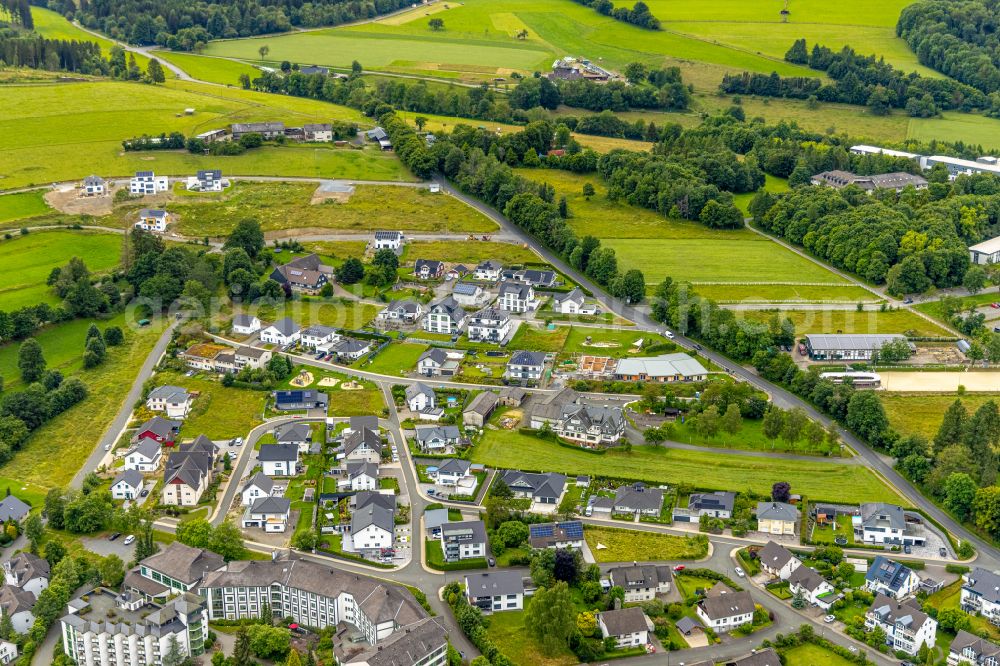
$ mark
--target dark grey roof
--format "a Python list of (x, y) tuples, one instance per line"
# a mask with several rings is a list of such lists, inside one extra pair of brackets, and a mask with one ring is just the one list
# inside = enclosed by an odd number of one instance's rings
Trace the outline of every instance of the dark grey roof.
[(474, 573), (466, 573), (465, 580), (467, 593), (469, 597), (502, 596), (524, 593), (523, 578), (521, 572), (497, 570), (492, 572)]
[(443, 365), (447, 360), (447, 353), (444, 349), (435, 347), (426, 351), (419, 357), (418, 362), (429, 359), (438, 365)]
[(794, 522), (798, 520), (798, 511), (794, 506), (785, 503), (773, 502), (758, 502), (756, 515), (758, 520), (767, 520), (790, 521)]
[(210, 169), (208, 170), (198, 170), (196, 175), (198, 180), (216, 180), (221, 179), (222, 174), (221, 170), (215, 169)]
[(312, 438), (312, 430), (309, 424), (300, 422), (296, 422), (279, 426), (274, 430), (275, 438), (278, 443), (282, 443), (306, 441)]
[(965, 576), (966, 581), (963, 588), (988, 601), (995, 604), (1000, 603), (1000, 576), (996, 573), (980, 567), (974, 567), (971, 572)]
[(471, 468), (471, 463), (467, 460), (456, 458), (449, 458), (441, 461), (438, 466), (438, 473), (447, 472), (445, 473), (460, 474), (468, 474)]
[(149, 460), (153, 460), (162, 453), (161, 445), (153, 439), (147, 438), (143, 438), (138, 444), (127, 452), (126, 456), (134, 454), (138, 454)]
[(255, 317), (251, 315), (245, 314), (236, 314), (233, 319), (233, 325), (248, 327), (252, 324)]
[[(879, 555), (871, 563), (866, 574), (866, 581), (877, 583), (895, 592), (899, 590), (902, 585), (910, 576), (912, 572), (909, 568), (899, 563)], [(977, 568), (975, 571), (984, 571)], [(995, 574), (991, 574), (996, 580)]]
[(301, 331), (302, 336), (307, 337), (326, 338), (336, 333), (336, 329), (332, 327), (321, 325), (312, 325)]
[(19, 521), (25, 517), (29, 512), (32, 507), (12, 494), (0, 500), (0, 522), (5, 522), (9, 520)]
[(253, 476), (251, 477), (243, 487), (241, 491), (242, 492), (252, 487), (257, 487), (269, 495), (273, 489), (274, 485), (273, 479), (262, 472), (258, 472)]
[(585, 301), (585, 296), (583, 292), (579, 287), (576, 287), (567, 293), (557, 294), (553, 299), (558, 303), (569, 301), (576, 302), (581, 304)]
[(748, 656), (730, 662), (726, 662), (728, 666), (781, 666), (781, 662), (777, 653), (772, 648), (766, 648)]
[(351, 529), (352, 533), (357, 532), (373, 525), (391, 534), (394, 532), (394, 519), (392, 510), (375, 502), (371, 502), (360, 508), (356, 508), (351, 517)]
[(866, 527), (873, 527), (885, 523), (891, 528), (897, 530), (903, 530), (906, 526), (903, 509), (896, 505), (884, 503), (864, 503), (860, 505), (861, 523)]
[(163, 385), (155, 388), (149, 392), (147, 399), (166, 400), (176, 400), (178, 401), (187, 400), (190, 396), (186, 389), (178, 386), (168, 385)]
[(385, 309), (392, 311), (398, 311), (405, 314), (415, 314), (419, 312), (421, 308), (420, 304), (408, 299), (404, 299), (400, 300), (395, 300), (390, 302)]
[(499, 295), (501, 298), (508, 294), (515, 294), (516, 298), (523, 300), (527, 300), (533, 288), (529, 284), (520, 282), (503, 282), (500, 287), (499, 291)]
[(171, 578), (187, 584), (192, 584), (200, 580), (206, 573), (218, 570), (225, 563), (222, 557), (214, 552), (189, 546), (176, 541), (164, 547), (160, 552), (142, 560), (141, 564), (151, 569), (166, 575)]
[(463, 413), (477, 413), (484, 417), (489, 415), (498, 403), (498, 398), (497, 394), (490, 391), (483, 391), (476, 396), (463, 411)]
[(189, 447), (177, 450), (169, 455), (164, 472), (164, 486), (178, 479), (192, 488), (198, 488), (201, 484), (203, 478), (210, 473), (213, 463), (213, 457), (199, 447), (189, 446)]
[(419, 395), (425, 395), (433, 400), (435, 397), (434, 390), (421, 382), (415, 382), (415, 383), (408, 385), (405, 390), (405, 397), (408, 401)]
[(609, 636), (619, 636), (648, 631), (647, 619), (641, 607), (631, 607), (618, 610), (612, 610), (599, 613), (599, 619), (605, 626)]
[(824, 578), (812, 568), (803, 565), (798, 567), (789, 575), (788, 579), (789, 585), (798, 585), (811, 592), (815, 591), (825, 582)]
[[(675, 623), (676, 628), (683, 634), (688, 635), (692, 630), (699, 629), (703, 630), (703, 626), (694, 619), (688, 616), (684, 616)], [(712, 665), (714, 666), (714, 660)]]
[(769, 568), (776, 569), (780, 569), (791, 560), (795, 557), (793, 554), (783, 546), (771, 540), (758, 552), (758, 557), (761, 564)]
[(694, 510), (722, 510), (732, 512), (736, 496), (736, 493), (724, 491), (717, 491), (710, 493), (693, 493), (689, 499), (688, 508)]
[(542, 367), (545, 362), (546, 354), (542, 352), (524, 351), (516, 351), (511, 357), (507, 366), (517, 365), (524, 366), (531, 366)]
[(359, 491), (354, 495), (355, 509), (360, 509), (372, 504), (377, 504), (395, 513), (397, 502), (395, 494), (389, 494), (376, 491)]
[(363, 352), (371, 346), (370, 342), (366, 340), (361, 340), (344, 336), (336, 345), (334, 349), (339, 354), (354, 354)]
[(440, 527), (442, 525), (449, 522), (448, 513), (448, 509), (444, 508), (439, 509), (432, 509), (424, 511), (424, 527), (429, 530)]
[(142, 218), (152, 217), (155, 218), (166, 218), (167, 214), (167, 211), (160, 209), (154, 209), (144, 208), (139, 210), (139, 217)]
[[(398, 231), (376, 231), (374, 234), (375, 239), (380, 240), (400, 240), (403, 236), (402, 232)], [(371, 136), (374, 132), (376, 134), (381, 132), (381, 135), (375, 137), (380, 139), (387, 138), (387, 134), (379, 127), (377, 127), (367, 133)]]
[(974, 653), (975, 657), (972, 663), (977, 664), (984, 663), (984, 657), (996, 657), (1000, 658), (1000, 646), (980, 637), (960, 629), (950, 646), (950, 652), (957, 654), (961, 654), (964, 650), (969, 649)]
[(609, 570), (608, 575), (613, 585), (620, 586), (627, 591), (657, 587), (661, 583), (673, 581), (673, 573), (669, 566), (660, 566), (641, 564), (634, 564), (630, 566), (615, 567)]
[(149, 431), (161, 437), (170, 437), (181, 425), (180, 421), (166, 419), (159, 416), (154, 416), (141, 425), (138, 429), (138, 433)]
[(747, 591), (734, 592), (723, 583), (719, 582), (709, 590), (705, 597), (699, 604), (709, 618), (713, 620), (747, 614), (752, 614), (755, 608), (752, 598)]
[(95, 175), (91, 175), (84, 178), (84, 185), (100, 185), (105, 183), (104, 179)]
[(546, 473), (537, 473), (523, 472), (516, 470), (505, 470), (500, 473), (500, 478), (506, 483), (509, 488), (530, 493), (534, 496), (558, 498), (562, 493), (565, 487), (566, 479), (564, 475), (550, 472)]
[(366, 475), (374, 479), (378, 479), (379, 467), (376, 462), (349, 462), (345, 465), (348, 478), (353, 479), (362, 475)]
[(345, 455), (349, 455), (363, 445), (377, 452), (381, 453), (382, 449), (382, 443), (381, 436), (376, 431), (364, 427), (352, 431), (346, 439), (343, 447)]
[(137, 470), (126, 470), (116, 476), (111, 485), (112, 488), (119, 483), (124, 481), (129, 486), (133, 488), (138, 488), (142, 486), (143, 482), (143, 474)]
[(438, 314), (446, 314), (454, 321), (458, 321), (466, 317), (466, 312), (462, 306), (450, 295), (430, 305), (429, 311)]
[(423, 663), (427, 656), (445, 646), (447, 642), (447, 634), (438, 618), (425, 618), (414, 624), (397, 629), (387, 639), (383, 639), (377, 646), (370, 646), (357, 654), (352, 654), (351, 661), (342, 663), (364, 663), (370, 666), (411, 666), (417, 663)]
[(378, 417), (374, 415), (361, 415), (359, 416), (351, 416), (349, 419), (349, 428), (355, 431), (362, 429), (367, 429), (371, 430), (377, 434), (379, 429), (378, 421)]
[(583, 427), (587, 429), (596, 427), (603, 433), (611, 435), (622, 432), (625, 424), (621, 408), (617, 407), (587, 404), (572, 404), (564, 407), (562, 416), (564, 421), (569, 421), (573, 419), (579, 419)]
[(234, 123), (230, 127), (233, 133), (253, 133), (282, 132), (284, 129), (284, 123), (279, 121), (266, 121), (264, 122)]
[(477, 265), (477, 270), (501, 270), (503, 266), (501, 263), (494, 260), (486, 260)]
[(615, 510), (658, 511), (663, 507), (663, 490), (658, 488), (649, 488), (640, 483), (622, 486), (616, 489), (614, 506)]
[(290, 318), (286, 317), (278, 321), (274, 322), (271, 326), (283, 335), (286, 336), (290, 335), (300, 330), (300, 327)]
[(242, 346), (237, 348), (234, 356), (241, 357), (254, 358), (258, 359), (263, 357), (269, 351), (262, 349), (246, 346)]
[(480, 325), (484, 325), (483, 322), (498, 322), (501, 324), (504, 322), (509, 321), (510, 318), (508, 313), (497, 308), (487, 307), (478, 311), (472, 315), (473, 319), (478, 321)]
[(442, 262), (434, 260), (416, 259), (414, 266), (414, 273), (420, 272), (422, 268), (426, 267), (430, 273), (436, 273), (442, 268)]
[(469, 282), (460, 281), (455, 284), (453, 288), (453, 293), (463, 295), (473, 296), (480, 292), (481, 288), (479, 285)]
[(298, 459), (298, 447), (294, 444), (289, 444), (266, 444), (261, 446), (258, 455), (258, 460), (262, 462), (269, 461), (273, 462), (282, 461), (294, 461)]
[(467, 535), (471, 535), (471, 543), (485, 543), (487, 539), (485, 524), (480, 520), (474, 520), (472, 521), (453, 522), (442, 525), (442, 536), (446, 539), (450, 536)]
[(15, 555), (7, 564), (8, 567), (15, 580), (18, 587), (22, 587), (31, 580), (35, 578), (43, 578), (47, 580), (50, 575), (50, 566), (47, 561), (29, 552), (22, 552)]
[(460, 436), (460, 432), (457, 426), (451, 425), (417, 425), (415, 428), (415, 437), (418, 442), (425, 442), (437, 438), (449, 440), (457, 440)]
[(921, 609), (918, 601), (912, 600), (901, 602), (882, 593), (878, 593), (869, 610), (880, 622), (891, 625), (902, 625), (914, 632), (927, 621), (928, 617)]
[(269, 497), (256, 498), (250, 507), (250, 513), (257, 514), (257, 513), (270, 514), (288, 514), (291, 502), (288, 498), (280, 497)]

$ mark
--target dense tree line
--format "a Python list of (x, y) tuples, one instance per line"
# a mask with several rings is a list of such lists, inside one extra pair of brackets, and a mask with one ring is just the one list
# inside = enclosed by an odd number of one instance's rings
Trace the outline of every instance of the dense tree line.
[(990, 96), (994, 111), (1000, 108), (1000, 72), (996, 26), (1000, 18), (1000, 5), (994, 0), (922, 0), (903, 8), (897, 26), (897, 34), (905, 39), (922, 64), (937, 70)]
[(8, 19), (12, 22), (30, 30), (34, 28), (33, 18), (31, 14), (29, 0), (0, 0), (0, 25), (4, 19)]
[(634, 63), (629, 66), (637, 74), (628, 81), (613, 81), (602, 83), (584, 79), (574, 80), (552, 80), (542, 75), (521, 79), (508, 98), (510, 106), (516, 109), (527, 110), (537, 107), (556, 109), (560, 104), (596, 111), (626, 111), (634, 108), (646, 109), (678, 110), (687, 108), (690, 102), (690, 90), (683, 82), (679, 68), (671, 67), (650, 71), (640, 63)]
[(647, 5), (641, 0), (637, 0), (631, 10), (625, 7), (616, 7), (611, 0), (575, 0), (580, 4), (590, 7), (601, 14), (632, 25), (651, 30), (659, 30), (661, 25), (659, 19), (652, 15)]
[(104, 58), (99, 45), (90, 41), (72, 41), (46, 38), (30, 33), (9, 29), (0, 29), (0, 64), (52, 71), (62, 71), (152, 83), (162, 83), (165, 78), (160, 63), (152, 58), (145, 73), (139, 68), (134, 55), (117, 46), (111, 48), (108, 58)]
[(295, 27), (311, 27), (338, 24), (377, 16), (411, 5), (407, 0), (316, 0), (304, 3), (297, 0), (283, 0), (263, 2), (259, 0), (166, 0), (159, 2), (144, 0), (91, 0), (77, 5), (70, 0), (37, 0), (36, 4), (48, 7), (114, 38), (140, 45), (158, 44), (173, 49), (194, 50), (212, 39), (242, 37), (288, 31)]
[(803, 38), (794, 43), (784, 57), (787, 61), (825, 72), (833, 82), (826, 84), (814, 77), (781, 77), (775, 71), (768, 75), (745, 72), (741, 74), (725, 75), (719, 87), (723, 92), (733, 94), (748, 94), (864, 105), (877, 115), (885, 115), (893, 108), (905, 109), (910, 116), (927, 117), (936, 115), (942, 110), (960, 109), (966, 111), (988, 108), (991, 102), (982, 92), (970, 86), (948, 79), (923, 77), (914, 72), (907, 74), (873, 55), (861, 56), (848, 46), (836, 52), (824, 46), (814, 45), (810, 53)]

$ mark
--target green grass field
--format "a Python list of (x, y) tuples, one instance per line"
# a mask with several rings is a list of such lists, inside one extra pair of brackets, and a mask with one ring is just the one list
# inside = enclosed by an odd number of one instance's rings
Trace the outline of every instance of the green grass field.
[(849, 666), (854, 663), (827, 649), (811, 643), (805, 643), (783, 652), (786, 666)]
[[(749, 230), (712, 230), (696, 222), (669, 220), (652, 211), (607, 199), (605, 185), (597, 175), (578, 175), (563, 171), (540, 169), (519, 169), (518, 173), (533, 180), (553, 185), (558, 196), (566, 195), (570, 214), (569, 224), (578, 235), (593, 235), (599, 237), (603, 245), (615, 249), (621, 267), (643, 269), (648, 285), (654, 285), (667, 276), (680, 280), (696, 282), (770, 282), (844, 284), (844, 280), (826, 269)], [(768, 292), (775, 286), (765, 284), (743, 286), (746, 296), (770, 299)], [(589, 201), (581, 194), (584, 183), (591, 183), (597, 192)]]
[[(540, 644), (527, 629), (525, 623), (526, 611), (506, 611), (493, 614), (488, 618), (487, 633), (491, 641), (515, 664), (530, 664), (534, 666), (570, 666), (578, 663), (578, 659), (566, 648), (554, 655), (547, 655)], [(531, 597), (525, 599), (525, 608), (529, 607)]]
[[(332, 229), (360, 231), (388, 228), (417, 231), (444, 232), (493, 232), (497, 226), (482, 214), (451, 196), (431, 193), (422, 188), (391, 186), (357, 186), (347, 203), (310, 203), (316, 183), (238, 183), (222, 198), (223, 206), (218, 196), (182, 197), (170, 205), (170, 212), (179, 218), (174, 227), (179, 234), (194, 237), (227, 235), (237, 222), (248, 217), (258, 218), (264, 231), (316, 229)], [(118, 227), (131, 223), (139, 203), (118, 209), (115, 215)], [(339, 150), (346, 155), (358, 155), (357, 151)]]
[[(124, 176), (141, 169), (152, 169), (165, 174), (184, 175), (200, 168), (219, 167), (227, 174), (320, 176), (360, 179), (413, 179), (393, 155), (373, 150), (355, 151), (318, 145), (257, 149), (239, 156), (215, 157), (196, 156), (183, 151), (122, 153), (121, 141), (141, 134), (179, 131), (188, 134), (224, 127), (233, 122), (274, 119), (288, 123), (327, 122), (331, 119), (346, 119), (366, 124), (358, 111), (314, 100), (268, 94), (176, 81), (160, 86), (111, 81), (12, 86), (0, 101), (0, 130), (5, 136), (5, 150), (0, 153), (0, 188), (7, 189), (21, 186), (77, 179), (94, 172), (105, 176)], [(194, 107), (195, 113), (189, 116), (182, 111)]]
[[(707, 542), (704, 538), (679, 536), (587, 525), (584, 531), (586, 541), (598, 562), (620, 562), (642, 560), (646, 561), (685, 560), (699, 559), (707, 555)], [(604, 545), (602, 549), (597, 548), (598, 544)]]
[[(797, 335), (827, 333), (904, 333), (912, 331), (914, 335), (928, 337), (950, 335), (947, 331), (933, 322), (907, 310), (900, 310), (881, 312), (872, 310), (861, 312), (854, 310), (840, 311), (820, 310), (781, 310), (777, 313), (783, 318), (788, 317), (794, 322)], [(740, 313), (750, 319), (766, 321), (775, 313), (768, 311), (745, 311)]]
[(0, 223), (14, 220), (18, 220), (46, 214), (53, 211), (44, 200), (44, 190), (35, 190), (31, 191), (11, 194), (0, 196)]
[[(919, 434), (932, 439), (941, 425), (945, 411), (959, 396), (952, 394), (925, 394), (883, 393), (879, 394), (892, 426), (903, 435)], [(991, 400), (1000, 403), (1000, 394), (991, 394), (971, 393), (960, 397), (970, 415), (981, 406)]]
[(861, 466), (818, 460), (814, 463), (722, 454), (709, 455), (698, 452), (643, 446), (634, 447), (631, 453), (615, 450), (599, 455), (563, 446), (516, 432), (487, 430), (471, 456), (471, 460), (500, 468), (525, 469), (526, 461), (535, 461), (529, 467), (575, 475), (586, 474), (647, 481), (652, 483), (695, 484), (700, 487), (723, 490), (748, 490), (766, 495), (774, 482), (781, 480), (789, 482), (793, 488), (809, 489), (810, 499), (849, 502), (877, 501), (902, 502), (898, 495), (869, 470)]
[(328, 301), (316, 300), (314, 301), (293, 301), (282, 306), (270, 305), (261, 305), (254, 314), (264, 321), (275, 321), (286, 316), (291, 317), (303, 327), (316, 324), (352, 330), (360, 328), (372, 320), (381, 308), (373, 304), (354, 301), (344, 302), (338, 300)]
[(56, 304), (60, 301), (46, 284), (46, 279), (53, 268), (63, 265), (73, 257), (83, 258), (89, 269), (96, 274), (116, 266), (121, 261), (122, 239), (119, 235), (88, 232), (53, 231), (42, 233), (37, 232), (0, 241), (0, 310), (12, 311), (25, 306), (43, 302)]
[[(260, 75), (260, 70), (250, 65), (240, 62), (223, 58), (213, 58), (187, 53), (160, 50), (155, 53), (159, 59), (169, 62), (179, 67), (190, 76), (196, 79), (233, 86), (239, 85), (239, 78), (241, 74), (247, 74), (252, 79)], [(170, 71), (166, 70), (167, 77), (171, 75)]]
[(507, 265), (541, 261), (539, 257), (530, 249), (512, 243), (486, 242), (478, 240), (482, 236), (476, 236), (477, 241), (415, 241), (404, 246), (403, 263), (411, 263), (419, 259), (440, 261), (448, 263), (460, 263), (472, 268), (483, 260), (493, 259)]
[(404, 375), (414, 369), (420, 356), (429, 347), (420, 344), (398, 343), (393, 343), (377, 355), (371, 364), (363, 366), (364, 371), (390, 375)]
[[(126, 338), (125, 345), (109, 349), (107, 360), (95, 369), (83, 371), (81, 361), (83, 342), (89, 321), (77, 320), (51, 327), (36, 335), (43, 348), (49, 367), (61, 370), (66, 376), (77, 375), (88, 385), (89, 393), (86, 399), (33, 432), (28, 442), (10, 462), (0, 468), (1, 477), (48, 488), (67, 485), (95, 446), (96, 441), (112, 421), (128, 391), (139, 367), (151, 350), (162, 329), (161, 324), (139, 329), (126, 326), (123, 315), (98, 324), (102, 329), (107, 325), (122, 325)], [(17, 346), (10, 344), (0, 347), (0, 375), (5, 376), (7, 386), (19, 384), (16, 368)]]
[[(47, 39), (58, 39), (70, 41), (90, 41), (98, 43), (101, 47), (102, 53), (107, 57), (114, 44), (110, 39), (100, 38), (83, 30), (69, 22), (65, 17), (58, 13), (41, 7), (33, 6), (31, 10), (35, 31)], [(149, 62), (147, 57), (135, 54), (137, 64), (144, 70)]]
[(852, 285), (759, 285), (699, 284), (693, 289), (696, 293), (720, 303), (760, 303), (764, 302), (783, 303), (804, 303), (837, 302), (841, 303), (876, 302), (879, 298), (864, 288)]
[[(965, 310), (972, 306), (980, 306), (999, 301), (997, 293), (982, 293), (974, 296), (965, 296), (961, 298), (962, 307), (960, 309)], [(944, 311), (940, 300), (929, 301), (912, 306), (916, 309), (940, 321), (945, 322)]]
[(182, 440), (192, 439), (202, 434), (214, 439), (223, 439), (246, 435), (253, 428), (261, 423), (266, 392), (227, 387), (222, 386), (220, 382), (199, 377), (188, 377), (181, 373), (165, 372), (157, 374), (154, 378), (157, 385), (166, 384), (180, 386), (198, 394), (193, 404), (191, 413), (184, 423), (181, 433)]

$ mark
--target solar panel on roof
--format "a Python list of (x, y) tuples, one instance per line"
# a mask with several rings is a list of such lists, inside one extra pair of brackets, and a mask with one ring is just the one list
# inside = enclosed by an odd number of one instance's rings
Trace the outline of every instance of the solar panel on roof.
[(530, 535), (533, 537), (551, 537), (554, 533), (554, 527), (550, 524), (542, 524), (540, 525), (534, 525), (530, 526)]
[(562, 523), (559, 526), (563, 528), (566, 534), (567, 538), (576, 539), (583, 538), (583, 528), (581, 523), (576, 521), (572, 521), (574, 522)]

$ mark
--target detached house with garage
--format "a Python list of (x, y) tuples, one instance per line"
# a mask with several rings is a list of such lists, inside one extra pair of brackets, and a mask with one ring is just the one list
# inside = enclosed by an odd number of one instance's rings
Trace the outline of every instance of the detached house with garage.
[(417, 370), (419, 374), (429, 377), (438, 376), (454, 376), (458, 371), (465, 355), (465, 351), (439, 348), (431, 348), (421, 355), (417, 363)]
[(566, 476), (556, 473), (533, 473), (514, 470), (506, 470), (497, 473), (499, 477), (509, 487), (515, 498), (528, 498), (538, 504), (558, 504), (566, 488)]
[(271, 496), (274, 492), (275, 484), (273, 480), (262, 472), (257, 472), (254, 476), (250, 478), (241, 490), (241, 504), (244, 506), (249, 506), (253, 504), (255, 500)]
[(498, 306), (503, 310), (509, 312), (522, 313), (533, 310), (537, 307), (538, 303), (535, 299), (535, 294), (534, 289), (530, 284), (519, 282), (508, 282), (506, 281), (500, 284)]
[(300, 327), (291, 319), (286, 317), (262, 329), (260, 333), (260, 338), (262, 343), (283, 346), (297, 342), (301, 338)]
[(757, 556), (762, 569), (765, 573), (786, 581), (792, 573), (802, 565), (801, 561), (792, 554), (789, 550), (773, 541), (769, 541), (766, 545), (758, 551)]
[(415, 412), (421, 412), (428, 409), (432, 409), (436, 407), (436, 397), (433, 389), (420, 382), (416, 382), (407, 386), (405, 390), (405, 400), (410, 411)]
[(556, 294), (553, 298), (553, 308), (556, 312), (564, 314), (580, 314), (584, 306), (585, 296), (580, 287), (576, 287), (568, 293), (560, 294)]
[(489, 307), (482, 309), (470, 316), (468, 323), (468, 338), (470, 342), (478, 342), (500, 344), (506, 340), (510, 333), (512, 324), (509, 315), (504, 311)]
[(311, 425), (307, 423), (297, 422), (280, 425), (274, 429), (275, 443), (292, 445), (296, 446), (301, 454), (308, 454), (313, 440)]
[(155, 471), (159, 467), (162, 456), (162, 452), (161, 445), (154, 440), (146, 438), (142, 440), (135, 446), (127, 451), (124, 457), (124, 469), (147, 473)]
[(524, 588), (522, 576), (519, 572), (511, 571), (494, 570), (487, 572), (466, 574), (464, 578), (466, 596), (470, 605), (477, 608), (486, 613), (510, 610), (523, 610)]
[(485, 524), (480, 520), (445, 523), (441, 528), (441, 542), (445, 561), (449, 562), (486, 557), (487, 551), (487, 538)]
[(241, 370), (246, 367), (257, 369), (266, 367), (272, 358), (272, 351), (245, 346), (237, 347), (234, 355), (234, 359), (237, 370)]
[(727, 519), (731, 518), (736, 496), (734, 492), (716, 491), (709, 493), (694, 493), (690, 495), (687, 508), (683, 509), (678, 508), (674, 510), (674, 520), (682, 520), (686, 522), (699, 519), (703, 515), (715, 518)]
[(456, 458), (449, 458), (440, 462), (433, 477), (438, 485), (447, 486), (457, 486), (463, 482), (472, 478), (471, 469), (471, 464), (469, 461)]
[(748, 591), (735, 592), (722, 582), (718, 582), (696, 606), (696, 614), (703, 623), (717, 633), (727, 633), (745, 624), (752, 622), (755, 605)]
[(553, 432), (558, 436), (590, 448), (602, 445), (608, 446), (617, 443), (624, 435), (626, 426), (624, 417), (620, 408), (585, 404), (570, 404), (564, 410), (562, 418), (552, 425)]
[(377, 463), (369, 462), (348, 462), (345, 466), (345, 477), (338, 485), (355, 492), (360, 491), (373, 491), (377, 489), (379, 484), (378, 475), (379, 471), (379, 467)]
[(378, 431), (365, 427), (351, 431), (344, 440), (343, 455), (345, 461), (364, 461), (376, 463), (381, 461), (383, 446), (381, 436)]
[(662, 489), (656, 488), (648, 488), (643, 482), (636, 482), (632, 484), (622, 486), (616, 489), (612, 510), (614, 514), (628, 514), (642, 516), (658, 517), (663, 509), (664, 494)]
[(815, 570), (804, 565), (795, 568), (788, 577), (789, 588), (792, 594), (801, 594), (808, 603), (821, 607), (825, 610), (830, 608), (833, 602), (840, 598), (840, 595), (836, 594), (833, 586), (821, 575)]
[(597, 616), (598, 626), (605, 637), (613, 638), (617, 647), (622, 648), (647, 645), (649, 633), (652, 629), (652, 625), (640, 606), (622, 609), (599, 612)]
[(328, 326), (320, 325), (312, 325), (302, 330), (300, 334), (301, 345), (320, 351), (329, 350), (332, 345), (341, 339), (336, 329)]
[(193, 179), (189, 178), (187, 188), (197, 190), (203, 192), (221, 192), (224, 188), (225, 184), (223, 180), (221, 170), (215, 169), (210, 170), (199, 170)]
[(460, 281), (455, 284), (452, 291), (452, 296), (460, 305), (468, 307), (480, 307), (486, 299), (487, 294), (480, 285), (470, 282)]
[(170, 385), (155, 387), (149, 394), (146, 401), (146, 405), (149, 410), (159, 412), (164, 412), (168, 419), (183, 419), (187, 417), (190, 411), (193, 400), (192, 396), (184, 388)]
[(460, 304), (452, 297), (448, 296), (430, 305), (428, 311), (423, 320), (423, 327), (427, 332), (445, 334), (457, 334), (463, 329), (466, 323), (467, 314)]
[(261, 464), (263, 473), (268, 476), (294, 476), (298, 475), (299, 447), (294, 444), (265, 444), (260, 447), (257, 458)]
[(328, 407), (328, 397), (326, 393), (310, 389), (298, 389), (294, 390), (278, 391), (273, 392), (274, 404), (274, 409), (280, 411), (321, 410), (325, 413)]
[(397, 300), (389, 303), (387, 307), (380, 311), (376, 318), (384, 322), (391, 322), (403, 324), (411, 324), (419, 320), (423, 312), (421, 304), (412, 300)]
[(379, 554), (382, 550), (392, 548), (394, 540), (395, 527), (393, 510), (377, 502), (370, 502), (362, 506), (356, 507), (351, 516), (351, 531), (350, 538), (353, 552), (365, 554)]
[(923, 545), (926, 540), (924, 536), (915, 533), (913, 526), (915, 518), (909, 520), (905, 511), (900, 506), (883, 503), (865, 503), (860, 505), (860, 515), (852, 518), (855, 539), (860, 539), (867, 543), (879, 545), (885, 544), (902, 545)]
[(156, 416), (141, 424), (130, 440), (134, 443), (140, 442), (143, 439), (150, 439), (155, 441), (160, 444), (167, 446), (172, 446), (175, 440), (176, 435), (182, 424), (180, 421), (166, 419), (158, 416)]
[(457, 445), (461, 437), (459, 427), (452, 425), (415, 425), (415, 439), (418, 446), (424, 453), (442, 453), (447, 447)]
[(550, 270), (526, 269), (504, 269), (501, 274), (501, 278), (506, 281), (516, 281), (525, 283), (535, 287), (553, 287), (556, 282), (557, 276), (555, 272)]
[(333, 278), (333, 267), (324, 264), (316, 254), (310, 254), (305, 256), (294, 259), (286, 264), (277, 267), (272, 271), (270, 278), (294, 291), (312, 295), (319, 293), (323, 286)]
[(286, 531), (290, 510), (290, 500), (283, 497), (264, 497), (253, 500), (252, 504), (245, 510), (242, 520), (243, 529), (252, 528), (259, 528), (268, 533), (282, 533)]

